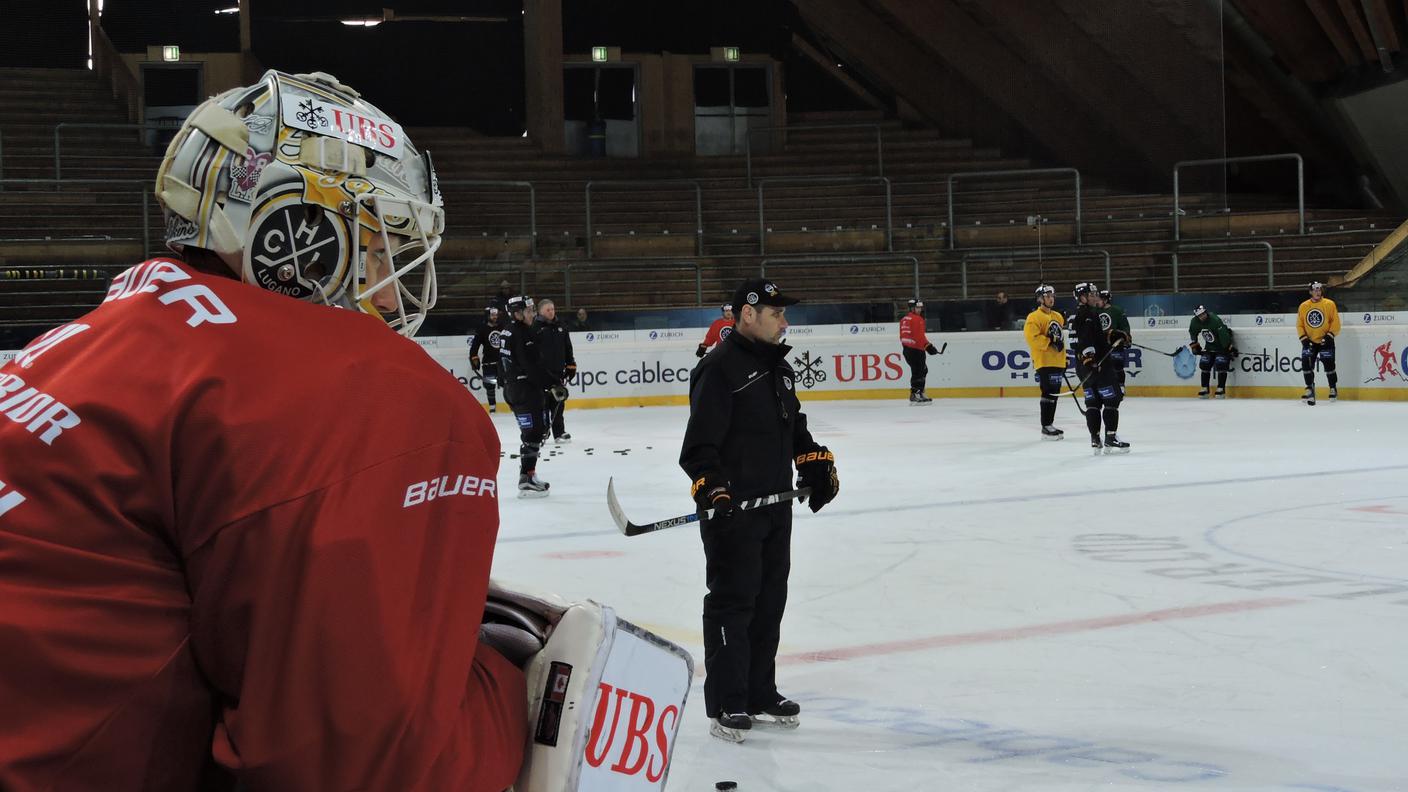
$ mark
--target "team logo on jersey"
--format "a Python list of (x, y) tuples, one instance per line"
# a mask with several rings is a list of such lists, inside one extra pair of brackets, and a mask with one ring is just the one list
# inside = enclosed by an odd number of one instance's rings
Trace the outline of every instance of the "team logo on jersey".
[(1200, 334), (1202, 345), (1209, 347), (1215, 343), (1215, 336), (1213, 332), (1205, 329)]
[[(302, 200), (301, 190), (296, 188), (276, 193), (259, 206), (252, 221), (248, 257), (256, 282), (267, 290), (303, 299), (321, 294), (320, 283), (337, 285), (348, 263), (346, 259), (351, 249), (348, 226), (319, 209), (311, 213)], [(331, 300), (339, 295), (330, 293), (325, 296)]]
[(1101, 313), (1099, 317), (1101, 328), (1104, 331), (1108, 331), (1112, 325), (1112, 318), (1109, 314)]
[(726, 339), (732, 334), (733, 330), (733, 326), (726, 326), (720, 329), (720, 340)]
[(794, 357), (793, 363), (797, 368), (797, 377), (805, 388), (810, 389), (819, 383), (827, 381), (827, 374), (823, 368), (824, 358), (819, 357), (813, 358), (809, 352), (805, 351), (798, 357)]
[(1306, 322), (1309, 327), (1316, 328), (1321, 327), (1325, 321), (1324, 313), (1319, 309), (1312, 309), (1307, 313)]
[(488, 336), (488, 345), (493, 348), (498, 349), (501, 347), (503, 331), (491, 331)]
[(794, 382), (792, 378), (784, 375), (783, 380), (785, 387), (789, 390), (794, 390)]

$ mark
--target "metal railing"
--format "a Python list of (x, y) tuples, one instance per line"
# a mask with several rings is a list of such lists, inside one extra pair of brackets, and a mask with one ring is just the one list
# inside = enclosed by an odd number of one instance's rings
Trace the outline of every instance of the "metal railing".
[(1108, 250), (1101, 248), (1059, 248), (1054, 250), (1047, 248), (1041, 250), (1033, 249), (985, 250), (965, 253), (960, 261), (961, 297), (965, 299), (969, 298), (968, 277), (968, 264), (970, 260), (980, 261), (989, 260), (1024, 259), (1037, 261), (1039, 266), (1044, 261), (1057, 261), (1080, 260), (1098, 257), (1103, 258), (1104, 282), (1108, 288), (1112, 280), (1111, 256)]
[(766, 239), (768, 231), (765, 219), (765, 207), (763, 193), (764, 187), (768, 184), (819, 184), (876, 183), (883, 184), (885, 191), (885, 228), (886, 250), (893, 253), (892, 187), (890, 180), (885, 177), (840, 177), (820, 176), (818, 177), (782, 177), (759, 179), (756, 189), (759, 227), (759, 255), (766, 255)]
[(1173, 292), (1177, 294), (1180, 290), (1180, 271), (1179, 252), (1186, 251), (1229, 251), (1255, 249), (1264, 249), (1266, 258), (1267, 278), (1267, 290), (1274, 290), (1275, 286), (1274, 265), (1274, 249), (1269, 242), (1259, 240), (1255, 241), (1216, 243), (1180, 243), (1175, 246), (1171, 256), (1173, 275)]
[(1082, 241), (1082, 185), (1080, 171), (1075, 168), (1033, 168), (1029, 169), (1017, 169), (952, 173), (947, 180), (947, 213), (949, 249), (956, 250), (955, 204), (954, 189), (955, 182), (960, 179), (985, 178), (1011, 178), (1020, 176), (1058, 174), (1071, 174), (1074, 178), (1074, 220), (1075, 242), (1078, 246)]
[[(141, 225), (141, 238), (144, 255), (152, 253), (151, 214), (151, 204), (148, 199), (153, 188), (152, 182), (144, 179), (73, 179), (22, 178), (18, 179), (0, 179), (0, 191), (4, 191), (6, 185), (54, 185), (55, 193), (60, 191), (60, 183), (74, 185), (105, 185), (135, 187), (140, 191)], [(92, 234), (74, 239), (95, 238)]]
[(528, 189), (529, 205), (529, 236), (530, 246), (529, 253), (530, 257), (536, 257), (538, 236), (536, 212), (537, 205), (536, 198), (536, 188), (532, 182), (524, 181), (500, 180), (462, 180), (451, 179), (438, 181), (440, 187), (507, 187), (524, 188)]
[[(876, 265), (909, 262), (912, 269), (914, 296), (917, 300), (920, 295), (920, 269), (919, 260), (913, 256), (885, 256), (875, 257), (838, 255), (836, 256), (801, 256), (781, 258), (764, 258), (759, 265), (759, 276), (766, 278), (768, 266), (804, 266), (816, 264), (825, 265), (843, 264)], [(862, 277), (870, 278), (869, 274)]]
[(645, 261), (637, 263), (575, 262), (568, 263), (564, 269), (564, 289), (565, 303), (570, 306), (576, 304), (573, 299), (573, 271), (586, 269), (595, 272), (655, 272), (662, 268), (670, 268), (693, 269), (695, 276), (695, 306), (702, 306), (702, 267), (698, 262), (688, 261)]
[(122, 124), (78, 122), (61, 122), (55, 125), (53, 134), (54, 140), (54, 181), (62, 180), (62, 165), (61, 132), (65, 129), (135, 129), (172, 130), (179, 129), (180, 121), (170, 123), (142, 123)]
[(698, 180), (688, 179), (636, 180), (591, 180), (586, 183), (585, 192), (586, 257), (593, 258), (593, 240), (591, 195), (593, 187), (635, 187), (649, 185), (692, 185), (695, 193), (695, 226), (696, 254), (702, 256), (704, 235), (702, 215), (702, 189)]
[(1298, 234), (1305, 235), (1304, 165), (1302, 157), (1297, 153), (1262, 155), (1179, 161), (1173, 166), (1173, 224), (1175, 241), (1180, 240), (1180, 220), (1183, 213), (1180, 207), (1181, 186), (1180, 181), (1180, 172), (1181, 168), (1239, 163), (1262, 162), (1288, 160), (1294, 160), (1296, 164), (1297, 182)]
[(852, 124), (824, 124), (778, 125), (751, 127), (745, 132), (745, 168), (748, 188), (753, 189), (751, 142), (754, 133), (764, 131), (784, 131), (784, 138), (787, 131), (830, 130), (856, 128), (871, 128), (875, 129), (877, 176), (883, 176), (883, 134), (881, 125), (876, 123), (854, 123)]

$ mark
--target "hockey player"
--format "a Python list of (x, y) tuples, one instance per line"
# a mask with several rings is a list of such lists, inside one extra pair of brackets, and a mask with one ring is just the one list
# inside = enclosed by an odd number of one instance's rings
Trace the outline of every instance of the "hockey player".
[(1028, 314), (1024, 326), (1024, 334), (1030, 349), (1032, 363), (1041, 393), (1040, 406), (1041, 437), (1046, 440), (1062, 440), (1065, 432), (1054, 427), (1053, 423), (1067, 361), (1063, 331), (1064, 318), (1054, 309), (1055, 288), (1044, 284), (1037, 287), (1035, 294), (1037, 302), (1036, 308)]
[(1202, 399), (1208, 399), (1212, 371), (1216, 371), (1217, 381), (1215, 397), (1220, 399), (1225, 398), (1227, 381), (1230, 364), (1237, 354), (1233, 342), (1233, 332), (1217, 315), (1200, 304), (1195, 310), (1189, 329), (1190, 340), (1189, 349), (1195, 354), (1200, 356), (1201, 386), (1198, 397)]
[(174, 135), (154, 186), (173, 255), (148, 260), (116, 276), (99, 308), (40, 337), (0, 371), (0, 398), (11, 420), (0, 420), (0, 692), (0, 786), (12, 792), (101, 789), (161, 791), (242, 788), (272, 792), (343, 790), (502, 790), (515, 781), (528, 739), (523, 672), (478, 638), (497, 531), (498, 437), (485, 411), (461, 384), (409, 340), (435, 300), (434, 260), (445, 217), (430, 163), (396, 122), (329, 75), (268, 72), (254, 85), (230, 90), (200, 105)]
[(698, 346), (696, 350), (696, 357), (702, 358), (712, 348), (728, 337), (733, 330), (735, 323), (735, 315), (733, 307), (729, 303), (721, 306), (721, 317), (713, 321), (707, 331), (704, 339)]
[(1324, 367), (1329, 387), (1328, 395), (1331, 402), (1337, 401), (1337, 377), (1335, 359), (1335, 338), (1341, 328), (1341, 323), (1335, 302), (1323, 296), (1323, 284), (1317, 281), (1309, 285), (1310, 297), (1299, 305), (1297, 327), (1302, 345), (1301, 361), (1306, 389), (1300, 398), (1310, 405), (1315, 405), (1314, 373), (1316, 361)]
[(908, 302), (908, 313), (900, 320), (899, 333), (903, 355), (911, 371), (911, 391), (909, 399), (911, 406), (931, 404), (933, 400), (925, 394), (927, 371), (926, 355), (937, 355), (939, 350), (927, 339), (924, 315), (925, 307), (923, 301), (911, 298)]
[(538, 329), (534, 324), (536, 309), (533, 299), (525, 294), (509, 298), (507, 309), (512, 321), (501, 333), (500, 358), (500, 379), (520, 430), (519, 498), (547, 497), (550, 485), (536, 476), (536, 467), (542, 443), (548, 431), (550, 419), (546, 411), (547, 389), (561, 386), (560, 378), (555, 378), (545, 365)]
[[(496, 394), (499, 368), (499, 346), (501, 330), (501, 313), (496, 306), (485, 307), (485, 319), (470, 340), (470, 362), (473, 371), (481, 376), (486, 395), (489, 412), (497, 412)], [(480, 349), (484, 351), (481, 359)]]
[(1108, 289), (1100, 289), (1098, 292), (1101, 304), (1098, 314), (1101, 325), (1112, 342), (1117, 338), (1122, 340), (1121, 344), (1115, 345), (1110, 354), (1110, 361), (1114, 365), (1121, 394), (1125, 393), (1126, 371), (1128, 359), (1128, 351), (1132, 342), (1131, 328), (1125, 312), (1112, 302), (1112, 292)]
[(554, 441), (560, 444), (570, 442), (572, 436), (566, 432), (563, 414), (568, 394), (567, 381), (576, 375), (576, 365), (569, 332), (557, 319), (555, 304), (549, 298), (539, 301), (535, 325), (541, 345), (541, 353), (544, 367), (556, 382), (545, 391), (545, 404)]
[(791, 467), (795, 460), (799, 486), (811, 487), (809, 507), (815, 513), (835, 497), (839, 488), (833, 453), (813, 440), (794, 387), (795, 374), (787, 362), (789, 347), (780, 339), (787, 326), (784, 309), (798, 301), (782, 294), (770, 280), (746, 280), (735, 293), (736, 330), (696, 366), (690, 378), (690, 414), (679, 461), (693, 483), (691, 493), (701, 512), (714, 508), (714, 516), (701, 525), (708, 591), (703, 608), (705, 710), (714, 736), (740, 743), (756, 717), (795, 726), (801, 708), (776, 690), (776, 659), (790, 567), (791, 509), (789, 503), (755, 510), (733, 511), (735, 501), (792, 489)]
[[(1078, 360), (1077, 370), (1083, 390), (1086, 422), (1091, 438), (1091, 446), (1098, 453), (1120, 453), (1129, 451), (1129, 444), (1118, 438), (1119, 408), (1123, 395), (1119, 385), (1117, 370), (1108, 358), (1113, 349), (1123, 346), (1123, 340), (1117, 337), (1113, 341), (1101, 325), (1099, 312), (1103, 305), (1096, 285), (1088, 282), (1076, 285), (1074, 293), (1079, 305), (1074, 323), (1076, 338), (1074, 346)], [(1104, 436), (1102, 441), (1101, 432), (1102, 419), (1104, 426)]]

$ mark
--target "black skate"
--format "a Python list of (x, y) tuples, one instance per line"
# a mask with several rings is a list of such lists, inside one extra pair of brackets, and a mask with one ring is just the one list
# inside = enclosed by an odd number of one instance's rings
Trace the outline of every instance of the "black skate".
[(1199, 390), (1197, 395), (1199, 399), (1205, 399), (1209, 398), (1209, 391), (1206, 387)]
[(1329, 401), (1333, 403), (1337, 401), (1337, 387), (1330, 387), (1328, 395)]
[(497, 413), (497, 403), (491, 402), (488, 406), (488, 412), (493, 413)]
[(1315, 395), (1313, 387), (1307, 387), (1303, 392), (1301, 396), (1301, 400), (1313, 405), (1315, 400)]
[(921, 406), (930, 404), (933, 400), (929, 397), (921, 390), (915, 390), (911, 392), (909, 402), (910, 400), (910, 406)]
[(1130, 449), (1130, 444), (1120, 440), (1114, 432), (1106, 432), (1104, 440), (1104, 452), (1107, 454), (1118, 454), (1129, 453)]
[(1100, 438), (1097, 434), (1092, 434), (1090, 437), (1090, 442), (1094, 455), (1100, 455), (1103, 451), (1103, 445)]
[(567, 444), (571, 442), (571, 437), (570, 433), (563, 432), (565, 433), (558, 435), (553, 439), (556, 444)]
[(1043, 426), (1041, 430), (1042, 440), (1057, 441), (1064, 439), (1064, 432), (1052, 426)]
[(753, 722), (758, 725), (776, 726), (787, 729), (796, 729), (800, 724), (799, 718), (800, 707), (797, 703), (789, 699), (783, 698), (774, 704), (762, 708), (758, 711), (750, 713)]
[(550, 484), (538, 478), (535, 472), (521, 474), (519, 480), (519, 492), (518, 496), (521, 498), (537, 498), (548, 497)]
[(1226, 399), (1226, 393), (1225, 388), (1218, 388), (1214, 394), (1214, 398), (1219, 399)]
[(735, 713), (724, 713), (711, 721), (710, 730), (711, 735), (729, 742), (742, 743), (745, 737), (745, 733), (752, 728), (752, 720), (747, 714)]

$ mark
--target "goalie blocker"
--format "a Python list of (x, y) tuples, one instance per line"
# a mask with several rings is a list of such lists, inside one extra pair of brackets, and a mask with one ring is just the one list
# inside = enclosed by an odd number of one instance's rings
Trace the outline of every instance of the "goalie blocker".
[(569, 603), (553, 595), (511, 590), (491, 581), (482, 638), (523, 665), (527, 685), (530, 733), (528, 750), (514, 789), (518, 792), (588, 792), (598, 790), (663, 790), (693, 674), (693, 658), (682, 648), (618, 617), (611, 608), (592, 601)]

